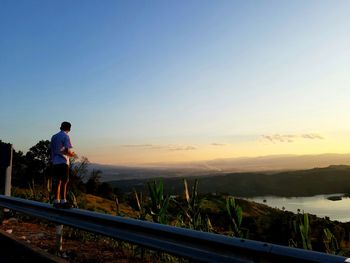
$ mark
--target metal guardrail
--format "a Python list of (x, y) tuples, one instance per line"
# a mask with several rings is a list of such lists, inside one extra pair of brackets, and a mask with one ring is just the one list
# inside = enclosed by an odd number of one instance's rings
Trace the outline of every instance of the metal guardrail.
[(70, 209), (61, 209), (53, 208), (50, 204), (0, 195), (0, 206), (39, 218), (48, 220), (55, 223), (64, 225), (136, 244), (152, 249), (166, 252), (175, 255), (191, 259), (197, 262), (225, 262), (240, 263), (285, 262), (320, 263), (337, 263), (350, 262), (350, 260), (344, 257), (267, 243), (256, 241), (225, 236), (216, 234), (192, 230), (154, 223), (93, 212), (74, 208)]

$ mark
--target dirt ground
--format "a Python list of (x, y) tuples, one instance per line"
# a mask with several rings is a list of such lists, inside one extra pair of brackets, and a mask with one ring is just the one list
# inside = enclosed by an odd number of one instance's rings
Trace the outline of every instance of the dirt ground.
[[(79, 263), (84, 262), (106, 263), (113, 262), (149, 262), (138, 258), (127, 255), (123, 250), (116, 247), (114, 242), (110, 239), (101, 237), (97, 238), (87, 238), (81, 235), (82, 238), (77, 238), (77, 236), (71, 228), (64, 227), (63, 231), (70, 232), (67, 237), (67, 233), (64, 234), (62, 252), (58, 255), (69, 262)], [(56, 225), (49, 223), (37, 221), (24, 220), (15, 218), (11, 218), (2, 221), (0, 228), (15, 237), (26, 242), (32, 246), (39, 248), (51, 254), (55, 254), (56, 242)]]

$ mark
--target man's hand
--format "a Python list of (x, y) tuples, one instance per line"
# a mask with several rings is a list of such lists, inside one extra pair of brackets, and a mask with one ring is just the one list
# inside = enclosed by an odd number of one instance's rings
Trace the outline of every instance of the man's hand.
[(70, 149), (67, 149), (67, 155), (70, 157), (74, 157), (75, 156), (75, 152)]
[(73, 151), (69, 148), (65, 148), (63, 152), (63, 154), (69, 156), (70, 157), (74, 157), (75, 155), (74, 151)]

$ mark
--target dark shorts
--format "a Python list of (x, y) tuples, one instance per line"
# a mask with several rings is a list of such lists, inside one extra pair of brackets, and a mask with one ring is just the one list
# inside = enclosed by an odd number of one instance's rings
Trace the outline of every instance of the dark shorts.
[(52, 174), (53, 178), (57, 180), (68, 181), (69, 177), (69, 166), (66, 164), (57, 164), (52, 166)]

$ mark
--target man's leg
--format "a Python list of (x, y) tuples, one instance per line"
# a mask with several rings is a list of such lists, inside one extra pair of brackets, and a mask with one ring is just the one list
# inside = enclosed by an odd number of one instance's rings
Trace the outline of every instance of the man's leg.
[(69, 180), (69, 168), (68, 164), (65, 168), (65, 177), (62, 181), (63, 185), (62, 186), (63, 190), (62, 195), (63, 199), (61, 199), (61, 202), (62, 208), (70, 208), (70, 206), (67, 201), (67, 187)]
[(59, 179), (57, 186), (56, 200), (58, 200), (58, 202), (61, 198), (61, 185), (62, 181), (60, 180)]
[(61, 193), (60, 195), (61, 187), (61, 178), (60, 180), (61, 174), (61, 170), (59, 165), (53, 165), (53, 166), (52, 170), (53, 174), (52, 187), (53, 194), (52, 196), (54, 200), (53, 201), (53, 205), (54, 207), (58, 207), (60, 203), (60, 199)]
[(67, 187), (69, 180), (67, 180), (63, 185), (63, 199), (66, 200), (67, 200)]
[(56, 199), (54, 201), (53, 205), (54, 207), (58, 207), (60, 206), (61, 190), (61, 182), (63, 181), (59, 180), (58, 179), (57, 186), (56, 197), (55, 195)]

